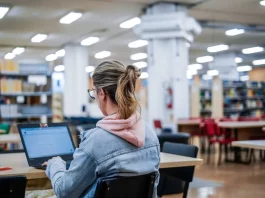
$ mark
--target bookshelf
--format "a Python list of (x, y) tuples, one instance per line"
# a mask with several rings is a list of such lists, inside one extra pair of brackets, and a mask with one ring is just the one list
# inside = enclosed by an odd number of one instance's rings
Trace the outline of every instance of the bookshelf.
[(52, 73), (50, 72), (49, 65), (44, 63), (32, 64), (19, 64), (12, 60), (2, 60), (0, 63), (0, 121), (19, 122), (29, 122), (27, 121), (46, 122), (51, 121), (52, 115), (52, 98), (53, 94), (52, 89)]

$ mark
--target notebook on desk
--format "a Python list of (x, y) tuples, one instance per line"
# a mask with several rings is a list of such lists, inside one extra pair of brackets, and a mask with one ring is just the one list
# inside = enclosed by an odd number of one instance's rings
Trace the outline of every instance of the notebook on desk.
[(66, 163), (67, 168), (69, 167), (71, 162), (73, 158), (73, 154), (75, 150), (75, 147), (67, 123), (52, 123), (48, 124), (17, 124), (18, 129), (23, 145), (26, 155), (29, 166), (35, 167), (37, 168), (44, 169), (47, 167), (43, 167), (42, 164), (53, 157), (60, 156)]

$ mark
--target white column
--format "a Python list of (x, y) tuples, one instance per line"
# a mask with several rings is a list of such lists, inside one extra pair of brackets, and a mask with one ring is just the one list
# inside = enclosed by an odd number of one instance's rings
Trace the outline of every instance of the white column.
[(219, 78), (223, 80), (239, 80), (239, 74), (237, 70), (237, 63), (235, 62), (236, 54), (231, 52), (227, 52), (229, 53), (221, 53), (214, 56), (214, 60), (211, 66), (213, 67), (211, 68), (218, 70), (219, 72)]
[[(149, 41), (148, 50), (148, 71), (149, 75), (148, 82), (148, 118), (149, 123), (152, 123), (154, 119), (160, 119), (165, 123), (169, 122), (172, 116), (174, 121), (178, 119), (178, 118), (189, 117), (190, 107), (188, 81), (186, 76), (186, 72), (188, 63), (188, 51), (187, 42), (191, 43), (195, 35), (201, 33), (201, 27), (195, 20), (187, 15), (187, 11), (185, 7), (178, 6), (168, 3), (158, 3), (148, 8), (145, 15), (141, 17), (141, 24), (135, 27), (135, 33), (141, 36), (140, 37)], [(170, 97), (167, 91), (168, 86), (173, 90), (173, 109), (169, 110), (166, 106), (166, 100)]]
[(88, 91), (87, 93), (88, 85), (88, 75), (85, 71), (85, 67), (88, 66), (88, 49), (89, 48), (75, 45), (68, 45), (64, 47), (66, 54), (63, 61), (65, 66), (65, 74), (64, 97), (64, 116), (84, 116), (85, 112), (82, 111), (82, 107), (85, 105), (87, 109), (88, 101)]

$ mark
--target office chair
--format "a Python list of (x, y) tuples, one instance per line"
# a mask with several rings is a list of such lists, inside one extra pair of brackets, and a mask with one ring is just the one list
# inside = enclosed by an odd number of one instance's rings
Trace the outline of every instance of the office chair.
[(150, 174), (138, 176), (128, 177), (113, 177), (103, 178), (98, 181), (97, 187), (94, 198), (152, 198), (154, 189), (154, 185), (156, 177), (156, 173), (150, 173)]
[[(160, 169), (160, 181), (158, 187), (158, 196), (163, 197), (161, 196), (165, 194), (165, 190), (170, 179), (178, 179), (184, 182), (183, 197), (184, 198), (188, 197), (187, 196), (189, 187), (189, 183), (192, 182), (195, 168), (194, 166), (190, 166), (188, 167), (169, 168), (167, 169)], [(182, 144), (165, 142), (162, 151), (166, 153), (196, 158), (197, 157), (198, 149), (196, 146)], [(170, 187), (174, 188), (173, 186)]]
[(9, 177), (0, 177), (0, 197), (7, 198), (24, 198), (25, 196), (25, 192), (27, 180), (25, 176), (11, 176)]

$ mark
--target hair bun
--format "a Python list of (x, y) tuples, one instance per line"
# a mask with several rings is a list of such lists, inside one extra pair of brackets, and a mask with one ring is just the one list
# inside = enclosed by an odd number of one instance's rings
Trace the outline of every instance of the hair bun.
[(142, 73), (139, 71), (141, 70), (136, 67), (132, 65), (128, 65), (126, 68), (125, 74), (126, 73), (128, 75), (133, 74), (135, 80), (139, 78), (140, 77), (140, 73)]

